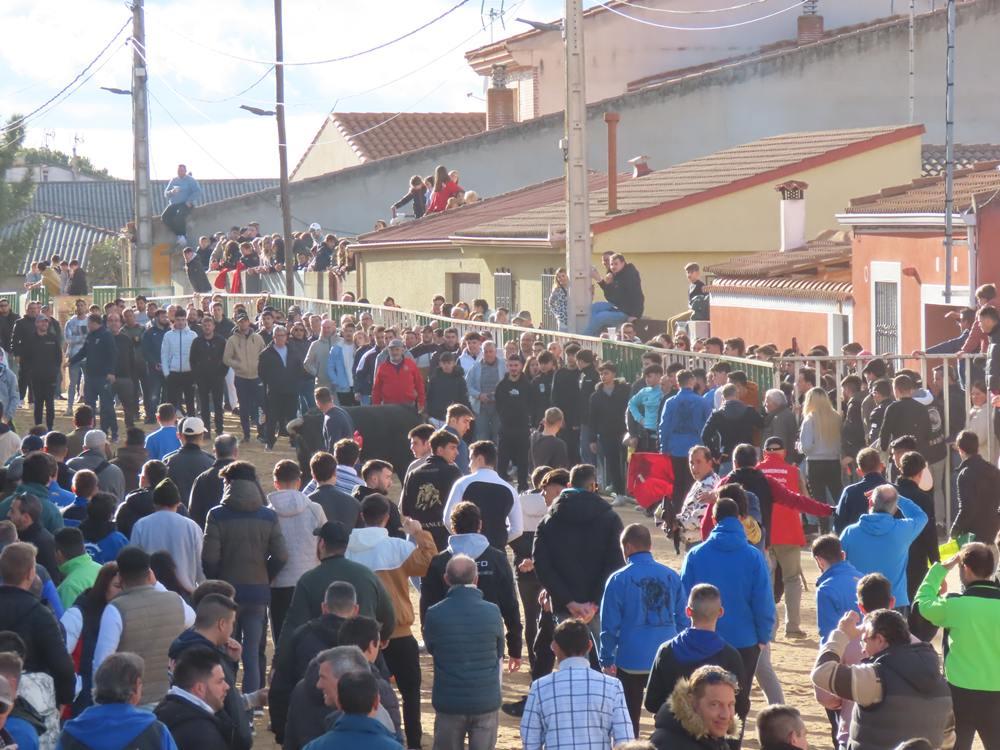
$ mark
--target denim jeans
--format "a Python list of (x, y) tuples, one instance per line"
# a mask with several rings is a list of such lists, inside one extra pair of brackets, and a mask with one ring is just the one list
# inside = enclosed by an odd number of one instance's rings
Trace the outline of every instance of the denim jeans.
[(627, 321), (629, 316), (607, 301), (598, 302), (592, 303), (590, 318), (585, 334), (591, 336), (597, 336), (602, 331), (609, 327), (616, 327)]
[(242, 692), (249, 693), (258, 690), (261, 686), (260, 642), (264, 634), (267, 608), (265, 604), (238, 604), (237, 619), (234, 635), (243, 645), (242, 660), (244, 671)]
[(311, 378), (301, 382), (299, 387), (298, 398), (298, 408), (300, 415), (304, 415), (308, 410), (314, 406), (314, 392), (316, 387), (316, 383), (315, 379)]
[(115, 422), (114, 397), (113, 386), (106, 379), (88, 378), (84, 382), (84, 401), (93, 409), (97, 410), (97, 404), (99, 399), (100, 429), (107, 433), (111, 430)]
[(72, 413), (83, 378), (83, 367), (81, 363), (69, 365), (69, 386), (67, 390), (67, 412)]
[(499, 438), (500, 420), (495, 403), (481, 403), (479, 413), (476, 417), (475, 422), (475, 438), (477, 441), (482, 440), (488, 440), (497, 443)]
[(433, 745), (433, 750), (463, 750), (466, 746), (465, 741), (468, 736), (468, 750), (492, 750), (496, 745), (498, 734), (498, 711), (493, 711), (481, 714), (452, 714), (437, 712), (435, 717)]
[(147, 419), (155, 417), (158, 408), (162, 400), (162, 393), (165, 383), (162, 371), (155, 369), (151, 364), (142, 380), (142, 384), (144, 408)]

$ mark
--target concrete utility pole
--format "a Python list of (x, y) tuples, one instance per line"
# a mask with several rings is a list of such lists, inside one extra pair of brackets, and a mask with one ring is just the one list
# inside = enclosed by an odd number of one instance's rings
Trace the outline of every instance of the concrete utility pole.
[(915, 122), (915, 4), (916, 0), (910, 0), (909, 7), (909, 22), (908, 26), (909, 38), (909, 59), (908, 84), (909, 106), (909, 117), (908, 122), (911, 124)]
[(566, 0), (564, 29), (566, 68), (565, 134), (562, 146), (566, 163), (566, 265), (569, 277), (570, 326), (572, 331), (582, 334), (589, 320), (592, 257), (585, 136), (586, 122), (585, 56), (584, 51), (582, 0)]
[(144, 24), (143, 0), (134, 0), (132, 5), (133, 19), (132, 109), (133, 119), (133, 195), (136, 235), (133, 247), (132, 263), (126, 267), (127, 284), (131, 286), (139, 286), (151, 283), (152, 221), (151, 185), (149, 163), (149, 126), (147, 88), (148, 72), (143, 58), (147, 57)]
[(283, 234), (285, 246), (285, 266), (286, 294), (290, 296), (294, 295), (294, 269), (293, 242), (291, 226), (291, 213), (288, 184), (287, 140), (285, 122), (283, 47), (282, 12), (282, 0), (274, 0), (275, 28), (275, 41), (276, 119), (277, 123), (280, 178), (280, 196), (283, 225)]
[[(946, 305), (951, 303), (952, 292), (953, 236), (953, 210), (954, 198), (953, 194), (954, 172), (954, 124), (955, 104), (954, 99), (955, 65), (956, 9), (956, 0), (948, 0), (947, 11), (946, 93), (946, 129), (945, 133), (946, 151), (945, 194), (945, 283), (944, 296)], [(969, 270), (970, 280), (974, 275), (972, 269)]]

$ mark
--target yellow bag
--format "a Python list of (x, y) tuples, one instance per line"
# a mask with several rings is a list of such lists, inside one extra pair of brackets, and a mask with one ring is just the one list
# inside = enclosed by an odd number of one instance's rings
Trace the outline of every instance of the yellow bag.
[(958, 542), (956, 539), (951, 539), (939, 546), (939, 554), (941, 560), (946, 560), (954, 556), (961, 550)]

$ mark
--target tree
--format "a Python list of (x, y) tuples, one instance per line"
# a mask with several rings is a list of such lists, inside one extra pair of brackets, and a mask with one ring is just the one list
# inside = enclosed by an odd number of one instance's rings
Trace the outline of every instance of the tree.
[(20, 115), (13, 115), (0, 134), (0, 226), (4, 226), (16, 218), (29, 204), (32, 197), (34, 186), (27, 171), (19, 182), (6, 182), (4, 178), (7, 172), (13, 165), (15, 157), (23, 144), (25, 133), (24, 124)]
[(123, 262), (118, 238), (112, 237), (95, 244), (90, 251), (87, 263), (88, 282), (91, 286), (98, 285), (107, 285), (120, 286), (122, 282)]
[(113, 179), (107, 169), (97, 169), (87, 156), (73, 157), (61, 151), (42, 147), (44, 148), (25, 148), (20, 150), (19, 157), (24, 160), (25, 165), (32, 166), (46, 165), (51, 166), (59, 166), (72, 170), (74, 158), (80, 174), (90, 177), (101, 179)]

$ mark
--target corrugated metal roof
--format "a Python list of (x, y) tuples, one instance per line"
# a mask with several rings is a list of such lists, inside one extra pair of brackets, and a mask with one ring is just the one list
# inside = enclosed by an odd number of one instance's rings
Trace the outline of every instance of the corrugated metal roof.
[[(847, 214), (918, 213), (944, 213), (945, 181), (943, 174), (935, 177), (923, 177), (905, 185), (885, 187), (877, 194), (852, 199)], [(973, 196), (988, 196), (1000, 190), (1000, 161), (978, 162), (970, 168), (954, 171), (954, 212), (959, 213), (970, 210)]]
[[(36, 184), (32, 200), (27, 209), (31, 213), (55, 215), (70, 220), (116, 231), (134, 218), (133, 181), (114, 180), (110, 181), (85, 181), (41, 182)], [(227, 180), (198, 180), (204, 194), (203, 203), (209, 203), (278, 186), (278, 181), (273, 179), (231, 179)], [(163, 193), (168, 181), (156, 180), (152, 182), (152, 204), (155, 215), (161, 213), (166, 204)]]
[(839, 301), (852, 300), (853, 286), (851, 282), (814, 281), (802, 279), (745, 279), (729, 278), (727, 279), (717, 279), (711, 284), (705, 287), (706, 291), (713, 295), (737, 294), (772, 297), (781, 297), (801, 299), (819, 299)]
[(804, 248), (782, 252), (763, 252), (737, 258), (707, 267), (708, 272), (720, 277), (751, 278), (772, 278), (803, 273), (813, 272), (821, 266), (849, 263), (851, 259), (851, 241), (824, 239), (809, 241)]
[(68, 220), (62, 217), (36, 214), (28, 214), (0, 228), (0, 240), (8, 240), (31, 228), (32, 222), (42, 220), (38, 233), (17, 273), (25, 275), (33, 262), (50, 259), (53, 254), (68, 261), (77, 260), (85, 267), (91, 248), (99, 242), (117, 236), (115, 232), (83, 223)]

